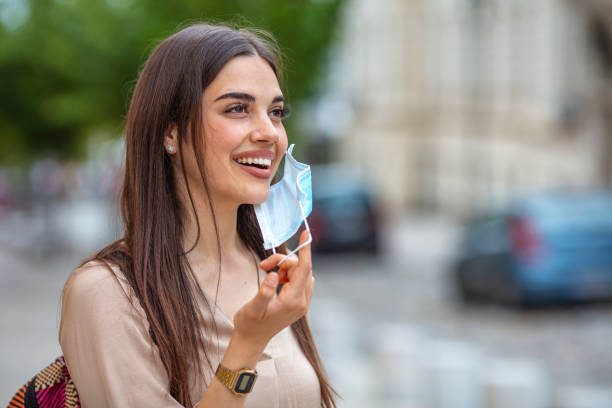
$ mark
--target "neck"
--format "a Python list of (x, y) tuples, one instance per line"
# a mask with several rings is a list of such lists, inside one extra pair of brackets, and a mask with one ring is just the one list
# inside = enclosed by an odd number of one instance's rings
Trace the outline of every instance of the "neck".
[(237, 217), (239, 204), (211, 199), (210, 204), (204, 191), (199, 189), (192, 189), (192, 194), (194, 205), (192, 206), (184, 184), (179, 182), (179, 189), (182, 195), (183, 221), (184, 228), (183, 233), (183, 247), (187, 254), (187, 259), (192, 267), (219, 265), (219, 261), (224, 264), (231, 259), (238, 259), (245, 254), (246, 248), (239, 236), (237, 230)]
[[(203, 262), (218, 264), (220, 251), (223, 259), (234, 256), (244, 251), (244, 246), (237, 232), (237, 217), (238, 205), (211, 203), (214, 207), (214, 216), (208, 201), (201, 203), (195, 203), (196, 217), (193, 212), (193, 208), (186, 207), (183, 246), (188, 253), (187, 257), (191, 264)], [(199, 238), (198, 235), (198, 225), (199, 227)]]
[[(184, 248), (201, 257), (207, 257), (217, 258), (220, 249), (224, 257), (225, 256), (244, 250), (244, 246), (238, 235), (237, 227), (238, 215), (238, 205), (221, 205), (213, 203), (214, 209), (214, 216), (210, 206), (207, 202), (200, 206), (196, 206), (197, 219), (193, 213), (193, 208), (186, 216), (184, 239)], [(200, 235), (198, 239), (198, 225), (200, 230)]]

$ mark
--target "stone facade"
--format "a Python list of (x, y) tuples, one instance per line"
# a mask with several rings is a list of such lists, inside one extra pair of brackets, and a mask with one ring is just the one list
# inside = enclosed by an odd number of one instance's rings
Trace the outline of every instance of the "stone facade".
[(391, 208), (425, 207), (464, 215), (480, 208), (502, 205), (517, 194), (542, 188), (597, 186), (605, 179), (601, 173), (603, 131), (596, 98), (597, 74), (589, 46), (585, 14), (570, 0), (382, 0), (346, 0), (336, 45), (331, 54), (326, 92), (350, 108), (352, 121), (335, 138), (338, 159), (355, 167), (373, 182), (385, 204)]

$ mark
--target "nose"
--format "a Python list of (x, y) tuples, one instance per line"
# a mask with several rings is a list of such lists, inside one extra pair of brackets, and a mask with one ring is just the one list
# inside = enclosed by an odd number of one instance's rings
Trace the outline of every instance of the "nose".
[(259, 142), (268, 143), (277, 143), (280, 137), (279, 130), (276, 125), (272, 120), (267, 114), (258, 115), (253, 127), (252, 131), (250, 133), (250, 138), (253, 143)]

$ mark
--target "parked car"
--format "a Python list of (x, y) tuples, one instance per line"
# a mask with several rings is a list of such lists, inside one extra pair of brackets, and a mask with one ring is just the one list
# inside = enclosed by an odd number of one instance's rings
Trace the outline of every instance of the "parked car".
[(370, 188), (348, 168), (340, 165), (333, 164), (312, 166), (313, 194), (313, 209), (309, 218), (313, 239), (313, 250), (318, 252), (363, 251), (371, 253), (377, 253), (379, 246), (379, 224), (380, 216), (374, 195)]
[(562, 302), (586, 301), (612, 298), (612, 191), (592, 191), (539, 194), (520, 200), (503, 212), (476, 218), (467, 224), (455, 270), (455, 277), (464, 299), (494, 299), (518, 305), (527, 305)]

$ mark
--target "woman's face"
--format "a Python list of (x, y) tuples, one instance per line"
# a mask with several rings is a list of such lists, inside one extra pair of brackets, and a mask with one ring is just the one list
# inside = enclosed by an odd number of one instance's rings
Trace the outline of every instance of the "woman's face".
[[(204, 163), (211, 198), (215, 203), (224, 204), (257, 204), (266, 200), (269, 192), (270, 183), (287, 148), (287, 137), (282, 121), (284, 114), (284, 100), (275, 74), (266, 61), (258, 56), (238, 56), (229, 61), (205, 90), (203, 97)], [(196, 166), (195, 173), (200, 181)], [(188, 169), (188, 173), (194, 173)]]

